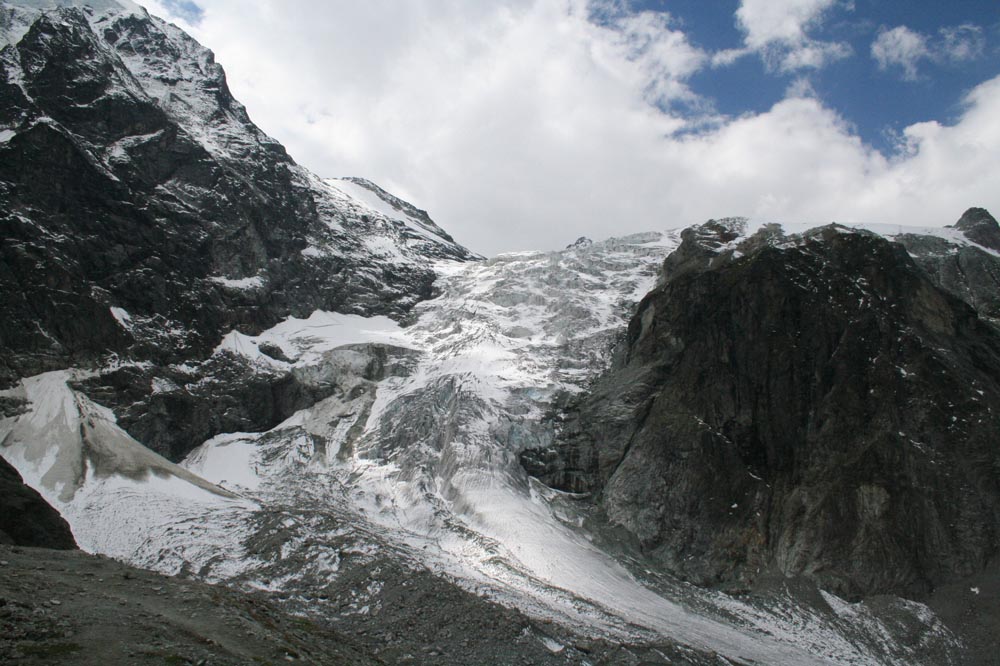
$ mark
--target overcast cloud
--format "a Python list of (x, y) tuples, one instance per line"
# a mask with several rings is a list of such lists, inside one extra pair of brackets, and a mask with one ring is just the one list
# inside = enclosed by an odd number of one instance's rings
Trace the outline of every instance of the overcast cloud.
[[(806, 78), (789, 87), (788, 97), (762, 113), (722, 119), (691, 85), (691, 75), (725, 60), (692, 44), (677, 23), (663, 13), (627, 13), (604, 1), (599, 22), (585, 0), (506, 0), (486, 3), (457, 0), (296, 0), (199, 0), (200, 15), (187, 2), (181, 14), (154, 0), (149, 9), (176, 22), (214, 50), (229, 74), (231, 87), (259, 125), (286, 145), (294, 158), (322, 176), (362, 175), (424, 208), (459, 241), (482, 253), (562, 247), (583, 235), (596, 238), (690, 224), (726, 214), (818, 223), (833, 221), (939, 225), (953, 222), (969, 205), (984, 205), (1000, 213), (1000, 78), (984, 83), (967, 95), (958, 124), (948, 127), (932, 121), (912, 126), (902, 134), (899, 153), (886, 156), (864, 145), (847, 122), (814, 97)], [(843, 45), (818, 42), (809, 36), (833, 0), (744, 0), (736, 17), (746, 36), (745, 49), (787, 70), (821, 67), (846, 55)]]

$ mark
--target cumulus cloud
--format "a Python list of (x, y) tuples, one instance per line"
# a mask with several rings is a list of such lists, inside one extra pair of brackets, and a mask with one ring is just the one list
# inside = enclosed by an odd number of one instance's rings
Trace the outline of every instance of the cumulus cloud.
[(794, 44), (808, 41), (807, 28), (818, 21), (823, 14), (836, 4), (836, 0), (742, 0), (736, 15), (738, 22), (746, 33), (746, 43), (751, 48), (761, 48), (776, 42)]
[[(483, 253), (562, 247), (582, 235), (596, 238), (685, 225), (724, 215), (749, 215), (777, 221), (949, 224), (970, 204), (1000, 209), (994, 174), (1000, 170), (1000, 78), (983, 84), (968, 96), (965, 113), (953, 127), (926, 122), (904, 130), (905, 151), (887, 157), (863, 143), (850, 124), (816, 98), (804, 78), (791, 85), (785, 98), (766, 111), (733, 118), (714, 117), (689, 80), (708, 59), (667, 16), (610, 12), (597, 22), (585, 0), (505, 0), (492, 3), (443, 2), (439, 0), (299, 1), (311, 10), (293, 12), (276, 0), (201, 0), (202, 19), (188, 29), (215, 50), (235, 92), (261, 127), (283, 142), (296, 159), (323, 176), (364, 175), (426, 209), (460, 241)], [(809, 15), (803, 17), (804, 33), (778, 26), (771, 34), (808, 34)]]
[[(638, 13), (620, 12), (607, 22), (610, 29), (603, 36), (608, 39), (613, 48), (612, 56), (607, 62), (623, 56), (627, 62), (638, 64), (638, 73), (642, 78), (649, 101), (660, 106), (669, 106), (676, 102), (697, 103), (700, 99), (688, 87), (685, 80), (704, 66), (710, 59), (705, 52), (691, 44), (684, 33), (674, 28), (671, 16), (664, 12), (643, 11)], [(603, 41), (599, 37), (595, 43)]]
[(804, 69), (819, 69), (831, 62), (850, 56), (852, 51), (848, 44), (841, 42), (831, 42), (814, 39), (809, 33), (819, 26), (831, 10), (838, 6), (847, 6), (839, 0), (742, 0), (735, 16), (737, 24), (745, 34), (743, 48), (725, 50), (714, 55), (713, 64), (720, 66), (727, 65), (748, 54), (759, 54), (771, 70), (789, 72)]
[(881, 30), (872, 45), (871, 53), (881, 69), (885, 70), (894, 65), (900, 66), (904, 73), (904, 78), (912, 80), (917, 78), (917, 65), (920, 60), (929, 56), (930, 52), (927, 43), (927, 37), (904, 26), (899, 26), (890, 30)]
[(920, 61), (926, 60), (938, 63), (959, 63), (975, 59), (983, 55), (985, 48), (985, 40), (980, 27), (967, 24), (958, 26), (941, 28), (936, 38), (912, 30), (905, 26), (898, 26), (891, 29), (881, 28), (871, 47), (871, 54), (882, 71), (898, 67), (902, 70), (904, 80), (914, 80), (918, 78)]

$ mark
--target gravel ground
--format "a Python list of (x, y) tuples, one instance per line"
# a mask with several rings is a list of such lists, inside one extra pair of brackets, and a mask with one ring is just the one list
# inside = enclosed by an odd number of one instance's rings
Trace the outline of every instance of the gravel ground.
[(984, 571), (957, 583), (939, 586), (925, 602), (946, 625), (961, 637), (967, 646), (966, 663), (972, 666), (1000, 666), (1000, 559)]
[(284, 663), (364, 665), (380, 663), (369, 655), (365, 646), (338, 633), (279, 611), (267, 601), (224, 588), (171, 578), (125, 566), (115, 561), (78, 552), (2, 546), (0, 550), (0, 663), (97, 666), (132, 664), (228, 666)]
[[(730, 664), (712, 654), (700, 653), (676, 644), (630, 645), (570, 633), (568, 629), (536, 620), (470, 593), (429, 572), (416, 572), (379, 562), (378, 578), (385, 582), (368, 613), (346, 612), (350, 589), (365, 586), (369, 572), (357, 567), (324, 598), (303, 599), (291, 594), (279, 599), (136, 569), (110, 559), (80, 552), (0, 546), (0, 664), (99, 666), (122, 664), (144, 666), (233, 666), (247, 664), (309, 664), (365, 666), (370, 664), (471, 665), (523, 666), (689, 664)], [(297, 614), (309, 606), (309, 615)]]

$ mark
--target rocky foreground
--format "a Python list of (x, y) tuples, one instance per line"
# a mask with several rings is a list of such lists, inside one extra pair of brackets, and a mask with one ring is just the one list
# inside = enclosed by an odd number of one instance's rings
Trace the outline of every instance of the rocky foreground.
[[(698, 653), (670, 643), (636, 646), (582, 638), (567, 640), (565, 629), (535, 623), (524, 616), (461, 591), (429, 574), (412, 576), (384, 594), (384, 613), (331, 623), (314, 616), (297, 616), (279, 608), (266, 594), (245, 594), (234, 590), (133, 568), (108, 558), (70, 551), (4, 545), (0, 547), (0, 663), (95, 666), (112, 664), (228, 666), (289, 663), (362, 666), (373, 664), (508, 664), (513, 665), (586, 664), (720, 664), (713, 654)], [(538, 636), (546, 636), (549, 647)]]

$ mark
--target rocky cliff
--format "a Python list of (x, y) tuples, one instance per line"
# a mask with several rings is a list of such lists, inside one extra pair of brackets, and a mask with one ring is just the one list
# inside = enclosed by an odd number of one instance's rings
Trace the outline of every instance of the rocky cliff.
[(766, 573), (808, 576), (829, 589), (854, 596), (884, 592), (923, 593), (938, 584), (980, 571), (1000, 548), (1000, 452), (995, 435), (1000, 422), (1000, 336), (988, 322), (996, 292), (976, 281), (955, 279), (972, 260), (985, 272), (997, 270), (989, 245), (997, 222), (973, 209), (955, 230), (972, 236), (965, 245), (914, 237), (904, 246), (871, 233), (830, 226), (793, 238), (770, 226), (745, 239), (742, 219), (713, 222), (685, 231), (683, 244), (665, 261), (661, 284), (641, 302), (613, 366), (568, 415), (555, 446), (522, 457), (528, 470), (555, 488), (593, 493), (609, 522), (627, 529), (649, 557), (699, 583), (750, 584)]

